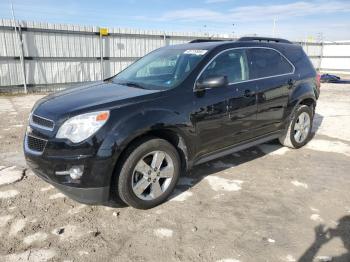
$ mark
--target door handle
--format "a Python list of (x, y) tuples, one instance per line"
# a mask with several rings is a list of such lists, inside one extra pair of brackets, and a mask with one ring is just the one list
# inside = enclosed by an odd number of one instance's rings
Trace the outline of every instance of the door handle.
[(244, 96), (247, 97), (251, 97), (255, 95), (255, 92), (252, 91), (248, 89), (244, 91)]

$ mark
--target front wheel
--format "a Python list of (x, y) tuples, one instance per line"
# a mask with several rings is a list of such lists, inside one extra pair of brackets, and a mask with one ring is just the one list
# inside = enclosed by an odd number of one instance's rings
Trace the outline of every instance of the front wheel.
[(143, 140), (129, 148), (126, 154), (127, 156), (120, 171), (118, 182), (118, 192), (122, 200), (130, 206), (141, 209), (148, 209), (158, 205), (165, 201), (174, 190), (180, 174), (180, 158), (176, 149), (168, 142), (162, 139), (155, 138), (153, 139)]
[(304, 105), (300, 105), (296, 110), (289, 124), (287, 132), (279, 138), (280, 143), (285, 146), (292, 148), (299, 148), (305, 145), (309, 141), (311, 133), (312, 127), (313, 117), (313, 113), (312, 109), (308, 106)]

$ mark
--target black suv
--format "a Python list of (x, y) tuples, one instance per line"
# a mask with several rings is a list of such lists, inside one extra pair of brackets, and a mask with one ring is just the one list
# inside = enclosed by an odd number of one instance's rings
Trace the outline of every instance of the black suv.
[(37, 102), (32, 111), (24, 141), (24, 150), (27, 162), (36, 174), (75, 200), (90, 204), (105, 204), (120, 200), (133, 207), (144, 209), (151, 208), (165, 201), (173, 191), (180, 175), (196, 165), (276, 138), (285, 146), (298, 148), (306, 144), (310, 136), (316, 103), (320, 91), (318, 78), (315, 70), (301, 47), (285, 39), (257, 38), (242, 38), (237, 41), (213, 41), (197, 40), (187, 44), (163, 47), (150, 53), (137, 61), (115, 76), (104, 81), (70, 89), (50, 95)]

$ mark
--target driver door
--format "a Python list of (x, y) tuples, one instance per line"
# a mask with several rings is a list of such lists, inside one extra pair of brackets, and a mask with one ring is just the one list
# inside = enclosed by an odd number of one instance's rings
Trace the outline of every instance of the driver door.
[(249, 139), (254, 136), (253, 131), (256, 124), (257, 106), (255, 86), (245, 81), (249, 80), (249, 70), (245, 49), (230, 49), (220, 53), (208, 64), (200, 76), (198, 82), (212, 77), (225, 76), (228, 78), (228, 85), (198, 92), (195, 98), (195, 103), (197, 106), (197, 111), (193, 115), (200, 142), (199, 151), (201, 155), (224, 149)]

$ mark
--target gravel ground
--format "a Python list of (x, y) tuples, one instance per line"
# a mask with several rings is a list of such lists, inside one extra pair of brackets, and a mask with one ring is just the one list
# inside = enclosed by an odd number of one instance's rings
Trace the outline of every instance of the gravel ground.
[(255, 147), (196, 167), (188, 176), (181, 178), (180, 183), (171, 199), (159, 207), (145, 211), (128, 208), (112, 208), (100, 206), (86, 206), (71, 200), (26, 169), (22, 151), (22, 140), (25, 130), (29, 111), (40, 95), (14, 96), (0, 96), (0, 261), (219, 261), (223, 262), (264, 261), (331, 261), (350, 261), (350, 84), (323, 84), (314, 122), (314, 138), (307, 146), (298, 150), (287, 149), (274, 142)]

